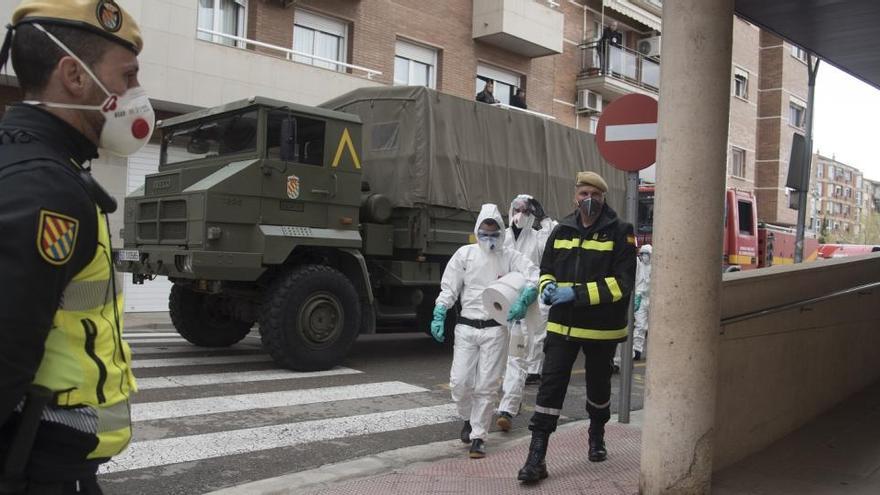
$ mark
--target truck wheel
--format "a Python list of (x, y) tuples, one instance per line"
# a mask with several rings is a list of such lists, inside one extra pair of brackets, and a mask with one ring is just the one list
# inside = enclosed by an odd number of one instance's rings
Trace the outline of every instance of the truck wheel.
[(169, 306), (170, 316), (175, 327), (179, 334), (192, 344), (204, 347), (228, 347), (242, 340), (249, 332), (254, 323), (238, 320), (222, 310), (225, 301), (219, 297), (193, 291), (186, 287), (176, 284), (172, 287), (169, 299)]
[(361, 313), (358, 295), (352, 283), (338, 270), (323, 265), (307, 265), (282, 275), (268, 292), (260, 320), (260, 330), (263, 346), (278, 364), (287, 368), (300, 371), (316, 371), (329, 369), (342, 361), (356, 339), (361, 325)]

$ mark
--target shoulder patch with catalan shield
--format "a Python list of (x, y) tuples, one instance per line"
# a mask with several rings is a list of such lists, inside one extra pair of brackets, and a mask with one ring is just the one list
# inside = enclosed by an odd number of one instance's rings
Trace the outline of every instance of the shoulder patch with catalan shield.
[(37, 239), (37, 248), (39, 253), (44, 260), (53, 265), (59, 266), (68, 262), (73, 254), (78, 234), (79, 220), (59, 213), (41, 209)]

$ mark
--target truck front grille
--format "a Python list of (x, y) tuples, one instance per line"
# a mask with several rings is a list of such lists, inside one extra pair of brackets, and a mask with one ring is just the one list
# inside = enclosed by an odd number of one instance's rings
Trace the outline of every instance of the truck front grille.
[(137, 242), (142, 243), (154, 243), (185, 244), (187, 240), (187, 205), (186, 200), (176, 199), (160, 199), (156, 200), (144, 200), (139, 203), (137, 223)]

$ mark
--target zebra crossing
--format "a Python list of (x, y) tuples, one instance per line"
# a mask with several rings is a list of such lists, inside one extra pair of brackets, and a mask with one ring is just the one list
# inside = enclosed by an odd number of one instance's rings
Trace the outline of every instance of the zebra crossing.
[[(219, 349), (197, 348), (172, 332), (126, 332), (126, 338), (133, 351), (132, 367), (138, 380), (139, 393), (134, 396), (131, 412), (134, 434), (128, 450), (100, 467), (99, 475), (107, 493), (200, 493), (230, 485), (314, 467), (311, 447), (319, 443), (359, 456), (370, 445), (382, 445), (382, 435), (404, 435), (421, 428), (432, 431), (460, 420), (446, 390), (429, 388), (386, 377), (377, 379), (359, 370), (343, 367), (317, 372), (295, 372), (278, 368), (261, 348), (258, 337), (252, 334), (234, 347)], [(218, 480), (213, 486), (204, 484), (205, 475), (229, 470), (231, 465), (240, 471), (233, 482)], [(255, 465), (258, 458), (261, 471), (241, 473), (242, 466)], [(144, 484), (145, 479), (167, 481)]]

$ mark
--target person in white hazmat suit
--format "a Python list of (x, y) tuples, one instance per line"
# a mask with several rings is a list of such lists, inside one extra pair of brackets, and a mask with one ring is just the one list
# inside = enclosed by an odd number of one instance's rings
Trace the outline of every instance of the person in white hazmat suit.
[[(648, 326), (648, 318), (650, 303), (649, 290), (651, 274), (651, 265), (652, 247), (649, 243), (639, 249), (637, 260), (636, 280), (634, 292), (633, 343), (633, 360), (640, 361), (645, 355)], [(621, 362), (621, 348), (619, 344), (612, 362), (617, 373)]]
[(507, 320), (512, 321), (524, 318), (529, 305), (534, 303), (537, 298), (538, 267), (518, 251), (504, 247), (504, 221), (496, 205), (484, 204), (473, 229), (478, 243), (466, 245), (458, 249), (446, 265), (441, 282), (441, 292), (436, 300), (430, 332), (438, 342), (445, 341), (444, 324), (447, 308), (452, 307), (460, 298), (461, 310), (455, 330), (454, 351), (450, 375), (451, 395), (464, 422), (460, 437), (463, 443), (471, 443), (469, 458), (485, 458), (485, 441), (493, 414), (508, 352), (509, 337), (507, 323), (492, 320), (484, 309), (483, 292), (492, 283), (510, 272), (519, 272), (528, 282), (510, 308)]
[(641, 360), (645, 352), (648, 327), (648, 316), (650, 305), (650, 295), (649, 290), (651, 274), (651, 265), (652, 247), (649, 243), (640, 248), (638, 256), (635, 291), (634, 308), (633, 344), (634, 360)]
[[(526, 355), (520, 356), (512, 354), (508, 356), (502, 389), (502, 398), (498, 408), (499, 414), (496, 424), (504, 431), (509, 431), (512, 426), (512, 418), (519, 413), (524, 385), (539, 381), (543, 358), (543, 343), (546, 336), (546, 326), (549, 307), (540, 303), (540, 328), (528, 328), (524, 319), (519, 323), (528, 340), (526, 344)], [(530, 195), (520, 194), (511, 203), (509, 213), (511, 224), (506, 233), (504, 243), (505, 249), (516, 249), (539, 267), (547, 240), (556, 223), (545, 215), (542, 205)], [(540, 222), (540, 230), (535, 230), (536, 222)]]

